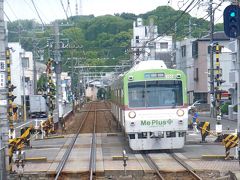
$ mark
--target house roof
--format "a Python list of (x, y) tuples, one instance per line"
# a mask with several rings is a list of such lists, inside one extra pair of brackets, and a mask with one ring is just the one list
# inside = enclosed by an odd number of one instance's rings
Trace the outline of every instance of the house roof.
[[(230, 38), (226, 36), (226, 34), (222, 31), (217, 31), (219, 32), (214, 32), (213, 35), (213, 41), (229, 41), (230, 39)], [(210, 35), (205, 35), (207, 36), (203, 36), (203, 37), (198, 39), (198, 41), (210, 41)]]

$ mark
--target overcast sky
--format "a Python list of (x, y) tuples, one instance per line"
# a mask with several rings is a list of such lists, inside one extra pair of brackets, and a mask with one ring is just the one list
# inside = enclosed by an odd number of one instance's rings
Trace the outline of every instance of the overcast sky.
[[(145, 13), (155, 9), (159, 6), (168, 5), (172, 7), (177, 10), (179, 9), (184, 10), (187, 5), (192, 1), (188, 0), (62, 0), (64, 9), (63, 8), (60, 0), (4, 0), (4, 11), (7, 16), (5, 16), (5, 20), (13, 21), (19, 19), (34, 19), (39, 22), (41, 22), (33, 5), (32, 1), (34, 2), (39, 14), (41, 18), (44, 23), (48, 23), (57, 19), (66, 19), (66, 14), (63, 9), (67, 12), (67, 16), (76, 15), (76, 9), (75, 6), (78, 1), (78, 14), (86, 15), (93, 14), (96, 16), (125, 12), (137, 14)], [(199, 18), (204, 17), (207, 13), (207, 3), (202, 3), (201, 6), (197, 6), (191, 11), (191, 15)], [(217, 23), (222, 22), (222, 18), (223, 10), (230, 2), (226, 2), (219, 8), (221, 9), (216, 11), (215, 20)], [(219, 0), (214, 1), (219, 2)], [(69, 6), (67, 5), (69, 1)], [(79, 5), (81, 1), (81, 6)], [(184, 8), (182, 6), (185, 4)]]

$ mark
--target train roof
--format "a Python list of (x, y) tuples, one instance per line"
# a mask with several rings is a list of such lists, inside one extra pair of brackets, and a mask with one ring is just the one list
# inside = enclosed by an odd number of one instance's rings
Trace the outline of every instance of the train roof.
[(155, 69), (167, 69), (167, 67), (164, 62), (163, 60), (149, 60), (145, 61), (141, 61), (133, 67), (131, 68), (129, 72), (136, 71), (146, 70)]

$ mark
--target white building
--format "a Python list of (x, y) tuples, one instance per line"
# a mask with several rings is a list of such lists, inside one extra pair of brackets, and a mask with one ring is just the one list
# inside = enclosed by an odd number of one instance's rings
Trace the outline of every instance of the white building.
[[(15, 88), (13, 92), (14, 95), (17, 96), (15, 100), (14, 99), (14, 103), (21, 106), (23, 101), (23, 95), (33, 95), (34, 93), (34, 71), (33, 56), (32, 52), (25, 51), (18, 42), (14, 42), (12, 43), (8, 43), (8, 48), (12, 48), (11, 55), (11, 76), (12, 84), (17, 87)], [(36, 68), (37, 78), (38, 80), (40, 76), (46, 69), (46, 65), (38, 62), (36, 62)], [(24, 83), (25, 85), (25, 90), (24, 87)], [(24, 81), (25, 78), (25, 83)]]
[[(22, 97), (24, 94), (24, 83), (23, 78), (25, 76), (25, 90), (25, 95), (29, 95), (31, 93), (27, 90), (29, 90), (29, 88), (26, 88), (28, 83), (27, 81), (31, 79), (32, 79), (32, 74), (28, 72), (26, 75), (26, 77), (25, 74), (26, 72), (23, 71), (23, 66), (28, 65), (30, 71), (31, 66), (29, 61), (33, 60), (32, 59), (32, 55), (29, 53), (27, 53), (25, 51), (21, 46), (19, 43), (8, 43), (8, 47), (11, 48), (12, 48), (11, 55), (11, 66), (10, 64), (11, 70), (11, 76), (12, 84), (17, 87), (15, 88), (13, 92), (14, 95), (17, 96), (15, 100), (13, 101), (18, 105), (22, 105)], [(26, 53), (27, 54), (28, 56), (25, 57)]]
[(174, 64), (172, 56), (172, 36), (159, 36), (157, 30), (158, 32), (158, 30), (157, 26), (153, 25), (153, 21), (151, 21), (149, 26), (144, 26), (143, 24), (143, 20), (139, 17), (136, 22), (134, 20), (133, 25), (133, 39), (131, 40), (131, 44), (133, 52), (133, 56), (132, 58), (134, 62), (134, 63), (138, 63), (139, 61), (160, 59), (164, 61), (168, 67), (172, 67), (173, 63)]

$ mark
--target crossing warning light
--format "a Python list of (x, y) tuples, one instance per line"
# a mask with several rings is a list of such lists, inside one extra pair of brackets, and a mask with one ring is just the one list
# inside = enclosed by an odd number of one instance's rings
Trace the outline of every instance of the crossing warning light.
[(227, 36), (231, 38), (236, 38), (240, 36), (240, 7), (237, 5), (230, 5), (226, 7), (224, 11), (224, 31), (226, 35)]

